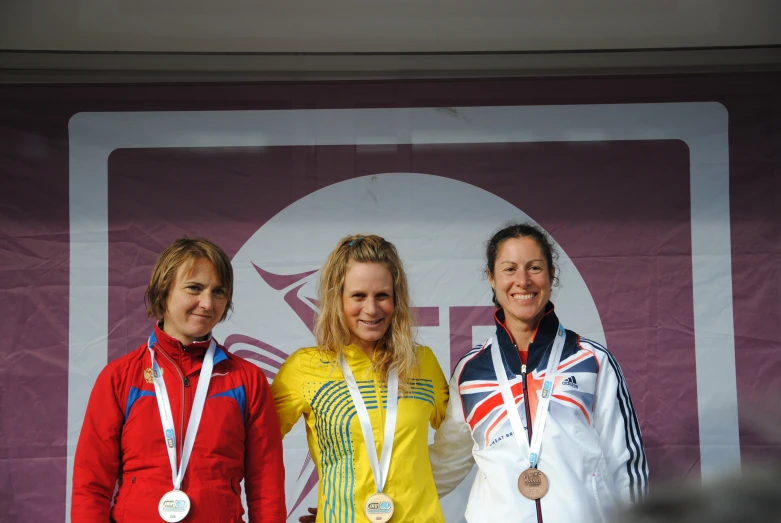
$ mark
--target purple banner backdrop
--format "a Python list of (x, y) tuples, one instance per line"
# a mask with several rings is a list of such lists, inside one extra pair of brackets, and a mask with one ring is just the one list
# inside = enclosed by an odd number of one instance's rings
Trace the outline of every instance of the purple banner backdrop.
[[(699, 448), (693, 331), (689, 151), (678, 141), (442, 145), (279, 147), (230, 149), (120, 149), (109, 157), (109, 360), (141, 343), (149, 328), (142, 306), (143, 287), (155, 257), (170, 240), (183, 234), (215, 237), (232, 257), (267, 220), (299, 199), (330, 184), (366, 175), (390, 172), (427, 173), (465, 182), (506, 200), (542, 224), (567, 252), (588, 285), (602, 320), (606, 341), (621, 363), (638, 411), (654, 482), (699, 476)], [(781, 195), (781, 74), (660, 78), (564, 79), (374, 83), (273, 84), (253, 86), (96, 86), (0, 87), (0, 268), (0, 324), (7, 340), (0, 352), (0, 521), (64, 521), (66, 487), (69, 283), (68, 120), (79, 111), (116, 111), (465, 106), (718, 101), (729, 111), (730, 202), (734, 325), (738, 395), (741, 412), (740, 439), (743, 462), (781, 458), (781, 444), (764, 430), (760, 413), (775, 408), (781, 389), (781, 343), (774, 334), (781, 323), (781, 220), (777, 212)], [(484, 323), (485, 310), (466, 305), (449, 310), (451, 362), (471, 344), (471, 325)]]

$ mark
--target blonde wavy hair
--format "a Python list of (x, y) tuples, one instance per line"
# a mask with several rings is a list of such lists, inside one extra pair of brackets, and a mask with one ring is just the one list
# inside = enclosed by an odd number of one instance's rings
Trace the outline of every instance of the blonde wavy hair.
[(315, 335), (320, 351), (338, 358), (342, 356), (344, 347), (350, 344), (351, 334), (343, 313), (342, 298), (347, 267), (350, 260), (362, 263), (379, 263), (386, 267), (392, 275), (394, 308), (390, 324), (383, 338), (377, 341), (373, 363), (375, 372), (386, 382), (390, 369), (398, 370), (400, 389), (405, 391), (417, 367), (408, 282), (401, 260), (394, 245), (380, 236), (374, 235), (352, 235), (342, 239), (328, 257), (320, 273), (318, 292), (320, 309), (315, 328)]

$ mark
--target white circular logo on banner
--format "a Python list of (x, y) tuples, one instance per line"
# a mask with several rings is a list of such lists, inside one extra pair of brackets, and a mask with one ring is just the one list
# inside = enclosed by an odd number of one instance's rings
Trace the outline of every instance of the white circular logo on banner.
[[(493, 232), (509, 221), (534, 221), (532, 217), (492, 193), (463, 182), (432, 175), (404, 173), (387, 173), (356, 178), (328, 186), (296, 201), (265, 223), (241, 248), (232, 261), (235, 274), (234, 311), (229, 320), (219, 325), (214, 333), (231, 351), (257, 363), (272, 378), (287, 355), (301, 347), (314, 345), (312, 327), (316, 305), (317, 271), (341, 238), (356, 233), (377, 234), (394, 243), (404, 263), (410, 285), (412, 300), (422, 324), (418, 329), (417, 341), (432, 348), (449, 378), (452, 363), (476, 343), (484, 341), (494, 330), (490, 322), (473, 321), (478, 308), (491, 306), (491, 288), (483, 273), (485, 244)], [(564, 326), (603, 343), (605, 339), (595, 304), (581, 276), (559, 246), (559, 278), (563, 287), (552, 296)], [(290, 521), (316, 503), (316, 489), (312, 489), (311, 464), (305, 467), (306, 443), (301, 424), (285, 438), (288, 508), (293, 510)], [(451, 326), (466, 336), (452, 338)], [(463, 325), (462, 318), (471, 318), (472, 325)]]

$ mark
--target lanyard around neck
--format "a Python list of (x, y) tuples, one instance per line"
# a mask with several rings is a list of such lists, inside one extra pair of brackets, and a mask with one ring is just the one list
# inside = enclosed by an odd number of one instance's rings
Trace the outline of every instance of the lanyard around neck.
[[(341, 356), (339, 360), (342, 371), (356, 410), (360, 423), (373, 474), (377, 492), (383, 492), (389, 469), (393, 446), (398, 408), (398, 372), (394, 369), (389, 372), (388, 377), (386, 403), (387, 401), (387, 413), (383, 443), (380, 460), (378, 461), (377, 453), (369, 414), (351, 369), (345, 358)], [(378, 408), (382, 407), (378, 397)]]
[[(174, 490), (181, 490), (182, 481), (191, 455), (204, 407), (207, 392), (212, 373), (214, 356), (216, 349), (216, 341), (212, 339), (204, 358), (186, 432), (184, 436), (180, 465), (177, 467), (176, 435), (170, 403), (165, 383), (159, 368), (155, 363), (155, 352), (150, 341), (148, 348), (151, 356), (154, 385), (164, 433), (165, 440), (171, 466)], [(184, 397), (181, 401), (184, 405)]]
[[(541, 397), (538, 403), (533, 429), (532, 439), (529, 445), (529, 465), (532, 468), (536, 469), (541, 449), (542, 435), (544, 430), (553, 389), (554, 380), (566, 337), (566, 332), (560, 322), (548, 361)], [(525, 432), (502, 360), (498, 339), (494, 336), (491, 343), (491, 352), (492, 360), (507, 414), (511, 423), (516, 441), (520, 450), (524, 451), (524, 440), (523, 436)], [(529, 401), (529, 398), (524, 398), (524, 401)]]

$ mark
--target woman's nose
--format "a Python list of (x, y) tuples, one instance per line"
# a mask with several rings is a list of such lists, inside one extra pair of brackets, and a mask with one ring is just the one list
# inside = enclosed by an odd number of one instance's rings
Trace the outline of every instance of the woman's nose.
[(367, 298), (364, 303), (364, 312), (369, 313), (367, 314), (372, 314), (377, 310), (377, 306), (376, 301), (372, 298)]
[(213, 297), (210, 293), (206, 292), (201, 295), (200, 304), (201, 308), (206, 310), (210, 310), (213, 306)]

